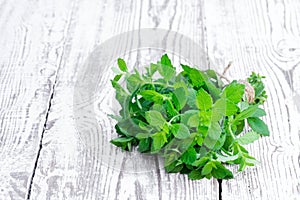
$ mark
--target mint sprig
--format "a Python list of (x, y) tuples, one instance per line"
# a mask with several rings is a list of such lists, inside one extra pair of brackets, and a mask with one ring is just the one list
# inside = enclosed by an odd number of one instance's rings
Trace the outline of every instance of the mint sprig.
[[(118, 137), (110, 142), (124, 150), (131, 151), (136, 145), (139, 152), (146, 153), (159, 154), (164, 157), (165, 161), (164, 165), (167, 172), (187, 174), (191, 180), (214, 177), (218, 179), (228, 179), (233, 178), (232, 172), (224, 166), (228, 164), (239, 165), (239, 171), (244, 170), (246, 166), (252, 166), (259, 161), (250, 155), (244, 146), (258, 140), (260, 136), (269, 136), (268, 126), (259, 118), (266, 115), (265, 111), (260, 107), (265, 101), (267, 97), (262, 80), (264, 77), (253, 72), (246, 81), (233, 81), (225, 86), (215, 71), (211, 70), (204, 71), (181, 64), (182, 71), (178, 74), (166, 53), (157, 63), (151, 63), (146, 69), (146, 73), (142, 74), (136, 69), (132, 72), (128, 71), (125, 61), (119, 57), (118, 64), (120, 71), (111, 82), (113, 87), (116, 91), (116, 98), (122, 107), (118, 116), (110, 116), (118, 121), (115, 127)], [(250, 131), (244, 133), (245, 126)]]

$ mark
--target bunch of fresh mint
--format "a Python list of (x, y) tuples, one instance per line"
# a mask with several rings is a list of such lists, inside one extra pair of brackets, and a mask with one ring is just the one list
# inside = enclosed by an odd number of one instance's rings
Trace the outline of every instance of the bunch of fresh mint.
[[(262, 76), (254, 73), (245, 81), (233, 81), (225, 86), (215, 71), (211, 70), (202, 71), (182, 64), (182, 71), (177, 74), (175, 68), (165, 53), (160, 61), (145, 68), (147, 73), (141, 74), (136, 68), (133, 73), (129, 72), (124, 60), (118, 59), (119, 72), (111, 82), (116, 92), (116, 97), (122, 108), (117, 116), (110, 116), (118, 121), (115, 127), (119, 137), (110, 141), (111, 143), (125, 150), (131, 151), (133, 146), (138, 146), (137, 150), (143, 153), (161, 154), (165, 160), (164, 165), (167, 172), (179, 172), (185, 174), (191, 179), (198, 179), (214, 177), (218, 179), (228, 179), (233, 178), (232, 172), (223, 165), (226, 164), (239, 164), (239, 171), (244, 170), (246, 166), (252, 166), (257, 162), (255, 158), (249, 155), (244, 146), (255, 141), (261, 136), (269, 136), (268, 126), (259, 118), (267, 114), (260, 106), (267, 98), (262, 81)], [(244, 133), (244, 127), (251, 127), (250, 131)]]

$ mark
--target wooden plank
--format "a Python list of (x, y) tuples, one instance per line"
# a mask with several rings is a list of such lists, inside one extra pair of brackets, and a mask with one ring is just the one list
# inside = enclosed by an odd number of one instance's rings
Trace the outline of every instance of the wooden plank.
[(271, 136), (262, 139), (248, 146), (251, 154), (262, 162), (259, 166), (252, 168), (247, 168), (245, 172), (237, 174), (234, 180), (223, 181), (222, 188), (222, 198), (227, 199), (299, 199), (300, 194), (299, 179), (300, 174), (299, 165), (299, 149), (300, 145), (299, 138), (300, 129), (298, 120), (300, 116), (299, 107), (299, 63), (300, 59), (299, 36), (299, 15), (300, 1), (246, 1), (220, 1), (214, 0), (205, 2), (205, 11), (209, 54), (213, 68), (221, 70), (230, 60), (234, 62), (227, 75), (230, 79), (242, 79), (254, 71), (258, 72), (267, 76), (265, 82), (269, 97), (265, 105), (267, 115), (264, 119), (270, 127)]
[(14, 1), (2, 1), (0, 7), (0, 27), (1, 31), (0, 44), (0, 108), (0, 116), (1, 120), (0, 135), (0, 199), (25, 199), (31, 180), (36, 158), (48, 108), (57, 70), (64, 51), (63, 46), (64, 46), (65, 32), (68, 28), (68, 15), (71, 10), (70, 2), (59, 3), (60, 1), (53, 2), (55, 6), (51, 4), (39, 1), (30, 2)]
[[(148, 2), (133, 1), (129, 2), (121, 1), (84, 1), (76, 2), (74, 13), (68, 35), (66, 50), (61, 66), (65, 66), (58, 71), (57, 85), (51, 104), (51, 111), (49, 115), (38, 164), (32, 184), (31, 199), (218, 199), (218, 183), (214, 180), (189, 181), (185, 175), (168, 174), (164, 172), (161, 160), (152, 156), (142, 155), (136, 152), (128, 153), (123, 152), (108, 143), (110, 138), (116, 134), (113, 128), (114, 121), (108, 118), (102, 110), (109, 109), (113, 106), (111, 89), (108, 83), (113, 74), (108, 70), (103, 71), (101, 82), (105, 87), (98, 93), (96, 105), (101, 134), (93, 135), (91, 130), (85, 134), (78, 132), (73, 111), (73, 101), (74, 87), (80, 66), (84, 63), (84, 60), (96, 45), (108, 39), (112, 36), (129, 30), (152, 27), (164, 28), (177, 31), (190, 37), (205, 48), (205, 43), (203, 27), (202, 2), (194, 1), (187, 3), (176, 1), (168, 1), (162, 2), (157, 0)], [(139, 51), (126, 56), (133, 64), (137, 56), (144, 53)], [(86, 113), (86, 126), (89, 127), (89, 115)]]

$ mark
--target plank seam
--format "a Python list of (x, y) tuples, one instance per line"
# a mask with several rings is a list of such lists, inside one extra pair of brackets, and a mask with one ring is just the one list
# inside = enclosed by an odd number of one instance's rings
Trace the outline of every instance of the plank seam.
[[(38, 163), (42, 148), (43, 148), (43, 140), (44, 134), (47, 128), (48, 117), (51, 109), (52, 101), (54, 97), (55, 89), (56, 86), (58, 81), (58, 77), (59, 71), (62, 65), (63, 58), (65, 54), (65, 50), (67, 39), (65, 39), (62, 46), (63, 47), (61, 57), (60, 55), (59, 62), (55, 76), (55, 79), (52, 87), (52, 91), (48, 102), (48, 106), (45, 118), (45, 121), (43, 125), (43, 129), (41, 135), (40, 141), (39, 143), (39, 147), (35, 161), (33, 170), (31, 178), (30, 177), (29, 187), (27, 191), (26, 199), (29, 200), (30, 200), (32, 187), (34, 178), (35, 177), (35, 173), (38, 166)], [(68, 18), (67, 25), (65, 32), (67, 38), (67, 33), (68, 33), (71, 26), (71, 23), (74, 12), (74, 8), (76, 7), (76, 3), (78, 3), (78, 1), (74, 2), (73, 4)]]
[(219, 191), (218, 190), (219, 196), (219, 200), (222, 200), (222, 179), (218, 179)]
[(33, 181), (38, 164), (39, 159), (40, 155), (43, 145), (43, 137), (46, 130), (48, 120), (49, 112), (50, 114), (51, 104), (52, 100), (54, 96), (54, 92), (57, 79), (57, 73), (56, 76), (55, 81), (52, 88), (52, 92), (49, 100), (48, 107), (46, 114), (45, 121), (43, 127), (43, 129), (40, 140), (38, 152), (36, 157), (33, 171), (32, 175), (30, 179), (30, 182), (27, 195), (27, 200), (29, 200), (30, 199), (32, 187)]

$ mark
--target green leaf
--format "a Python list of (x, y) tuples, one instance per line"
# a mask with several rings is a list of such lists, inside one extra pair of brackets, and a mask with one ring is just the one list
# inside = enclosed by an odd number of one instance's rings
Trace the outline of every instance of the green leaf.
[(120, 58), (118, 58), (118, 65), (121, 71), (126, 72), (128, 71), (126, 64), (124, 60)]
[(178, 114), (178, 112), (175, 108), (172, 102), (168, 99), (163, 103), (163, 106), (165, 109), (169, 117), (170, 116), (172, 117)]
[(194, 148), (192, 147), (190, 147), (181, 157), (181, 161), (187, 164), (192, 164), (196, 161), (197, 155), (197, 154)]
[(188, 127), (181, 123), (177, 124), (172, 124), (171, 129), (173, 133), (174, 136), (179, 139), (184, 139), (188, 137), (189, 137), (190, 133), (189, 129), (188, 128)]
[(199, 126), (200, 120), (199, 113), (195, 113), (197, 114), (193, 114), (192, 117), (191, 115), (187, 122), (187, 125), (190, 127), (195, 127), (195, 128)]
[(196, 98), (196, 104), (199, 109), (205, 111), (211, 108), (212, 106), (212, 102), (213, 104), (211, 96), (202, 88), (198, 91)]
[(175, 68), (161, 64), (157, 65), (159, 66), (158, 70), (161, 75), (166, 81), (169, 81), (176, 73), (176, 72)]
[(199, 112), (200, 122), (199, 121), (199, 126), (204, 126), (208, 127), (210, 126), (212, 121), (211, 122), (212, 111), (210, 110), (206, 111), (203, 111)]
[(236, 105), (230, 101), (226, 101), (226, 107), (225, 105), (226, 110), (225, 112), (225, 116), (231, 116), (235, 114), (236, 114), (236, 113), (238, 110), (239, 109), (237, 105)]
[(138, 133), (135, 137), (140, 140), (145, 139), (151, 137), (151, 134), (149, 133)]
[(261, 117), (266, 115), (266, 113), (263, 109), (259, 108), (257, 108), (255, 112), (250, 116), (253, 117)]
[(166, 121), (164, 117), (162, 116), (160, 112), (153, 110), (151, 110), (146, 112), (145, 117), (147, 121), (151, 126), (158, 127), (162, 129), (164, 124), (166, 123)]
[(244, 170), (245, 169), (247, 165), (246, 161), (244, 157), (241, 157), (239, 160), (239, 167), (238, 171), (240, 172)]
[(233, 178), (233, 175), (231, 171), (224, 167), (221, 163), (222, 162), (216, 161), (214, 161), (214, 163), (216, 167), (216, 169), (213, 169), (211, 175), (212, 173), (212, 176), (218, 179), (229, 179)]
[(168, 54), (166, 54), (162, 56), (161, 61), (158, 65), (158, 70), (161, 75), (162, 76), (163, 76), (166, 81), (170, 81), (169, 80), (176, 75), (176, 70), (172, 65), (170, 60), (167, 55)]
[(123, 150), (127, 150), (131, 151), (130, 144), (128, 147), (128, 143), (129, 145), (133, 140), (135, 138), (131, 137), (118, 137), (120, 138), (116, 138), (110, 141), (113, 144), (117, 146), (122, 148)]
[(118, 131), (122, 133), (124, 135), (128, 136), (128, 137), (132, 136), (136, 136), (136, 134), (141, 133), (146, 133), (148, 132), (140, 128), (138, 124), (138, 120), (134, 118), (127, 118), (127, 119), (120, 121), (115, 125), (118, 127)]
[(194, 180), (198, 180), (203, 178), (202, 173), (201, 175), (201, 171), (197, 170), (195, 170), (191, 171), (188, 175), (189, 179)]
[(196, 167), (201, 167), (205, 166), (206, 163), (210, 161), (210, 158), (206, 157), (204, 157), (200, 158), (200, 159), (195, 161), (192, 165)]
[(236, 130), (234, 132), (235, 135), (239, 135), (244, 129), (245, 125), (245, 122), (246, 121), (242, 120), (238, 122), (233, 125), (232, 128), (232, 129)]
[(225, 156), (218, 154), (217, 155), (217, 160), (221, 162), (224, 162), (225, 163), (229, 161), (233, 161), (237, 159), (239, 155), (238, 154), (231, 156)]
[(224, 98), (221, 98), (216, 101), (212, 108), (212, 121), (217, 122), (215, 121), (219, 121), (223, 116), (229, 116), (233, 115), (238, 111), (238, 107), (233, 103)]
[(242, 136), (236, 139), (237, 142), (242, 145), (246, 145), (252, 143), (257, 140), (259, 139), (259, 134), (255, 133), (257, 132), (251, 131), (249, 132), (248, 132)]
[(183, 153), (187, 151), (187, 149), (191, 146), (194, 141), (194, 137), (193, 135), (189, 135), (191, 136), (184, 139), (180, 139), (174, 138), (165, 146), (164, 150), (165, 150), (164, 154), (165, 160), (165, 166), (167, 166), (178, 159)]
[(126, 82), (127, 84), (127, 88), (129, 92), (134, 92), (139, 86), (139, 85), (143, 83), (143, 82), (139, 74), (132, 74), (127, 78)]
[(269, 131), (267, 125), (260, 119), (256, 117), (251, 117), (247, 119), (248, 124), (249, 124), (252, 129), (253, 130), (258, 133), (264, 136), (269, 136)]
[(194, 89), (190, 88), (188, 89), (187, 100), (187, 104), (188, 104), (190, 108), (197, 108), (196, 103), (196, 95), (197, 93)]
[(214, 80), (214, 84), (219, 88), (223, 88), (224, 83), (222, 81), (217, 75), (217, 73), (213, 70), (209, 70), (211, 69), (205, 71), (205, 72), (208, 77), (211, 81), (212, 78)]
[(152, 101), (158, 104), (162, 104), (164, 97), (163, 95), (153, 90), (143, 90), (145, 91), (141, 91), (140, 94), (143, 98), (149, 101)]
[(143, 138), (145, 139), (141, 139), (139, 143), (138, 151), (141, 152), (146, 152), (150, 150), (151, 142), (150, 138)]
[(178, 88), (176, 88), (173, 93), (172, 98), (173, 101), (177, 110), (181, 110), (185, 105), (187, 101), (186, 93), (184, 88), (182, 87)]
[(203, 138), (201, 136), (197, 136), (196, 139), (196, 143), (200, 146), (202, 146), (203, 142)]
[(165, 166), (166, 171), (169, 173), (176, 173), (181, 171), (183, 167), (183, 164), (179, 162), (176, 161), (167, 166)]
[(171, 61), (168, 56), (169, 55), (165, 54), (161, 57), (161, 64), (168, 66), (173, 67)]
[(181, 64), (182, 67), (186, 75), (187, 76), (188, 76), (193, 86), (198, 87), (199, 87), (205, 84), (204, 79), (199, 70), (192, 68), (186, 65)]
[(153, 74), (157, 71), (158, 67), (158, 65), (156, 64), (151, 63), (149, 69), (148, 74), (149, 76), (153, 76)]
[(213, 148), (214, 151), (216, 151), (220, 149), (221, 149), (225, 142), (226, 138), (226, 134), (225, 133), (221, 133), (220, 136), (216, 142), (216, 143)]
[(182, 68), (183, 68), (184, 72), (183, 74), (189, 78), (189, 80), (194, 87), (200, 87), (202, 86), (210, 93), (214, 100), (218, 99), (220, 94), (221, 90), (218, 88), (210, 81), (208, 76), (201, 71), (194, 68), (192, 68), (186, 65), (181, 64)]
[(242, 101), (243, 102), (239, 102), (238, 105), (241, 111), (246, 110), (249, 106), (248, 102)]
[(203, 168), (201, 172), (201, 174), (205, 176), (206, 175), (210, 173), (211, 173), (212, 169), (212, 162), (208, 162)]
[(154, 152), (158, 151), (159, 150), (163, 147), (165, 143), (167, 143), (166, 133), (162, 131), (161, 131), (159, 132), (158, 132), (154, 134), (151, 136), (153, 140), (152, 145), (151, 151)]
[(218, 99), (214, 104), (212, 107), (212, 115), (211, 120), (214, 122), (218, 122), (221, 118), (222, 120), (222, 117), (226, 115), (226, 99), (225, 99), (221, 98), (223, 99)]
[(129, 94), (127, 92), (117, 81), (113, 80), (111, 81), (112, 85), (116, 91), (116, 98), (120, 104), (122, 107), (127, 97), (129, 97)]
[(112, 79), (117, 82), (118, 81), (119, 81), (122, 76), (122, 74), (118, 74)]
[(212, 149), (217, 142), (219, 138), (222, 131), (222, 130), (218, 122), (212, 122), (212, 123), (208, 130), (206, 138), (205, 138), (203, 143), (209, 148)]
[(234, 102), (232, 103), (236, 103), (240, 102), (243, 96), (245, 88), (245, 85), (237, 83), (237, 81), (233, 81), (227, 86), (225, 88), (222, 94), (222, 97), (228, 99), (228, 100)]
[(188, 122), (190, 118), (191, 117), (195, 115), (199, 115), (199, 110), (189, 110), (185, 111), (182, 115), (181, 113), (181, 123), (182, 123), (188, 126)]
[(235, 117), (234, 122), (236, 122), (240, 120), (244, 120), (245, 119), (253, 116), (255, 112), (256, 114), (258, 107), (258, 105), (251, 105), (245, 110), (244, 110)]

